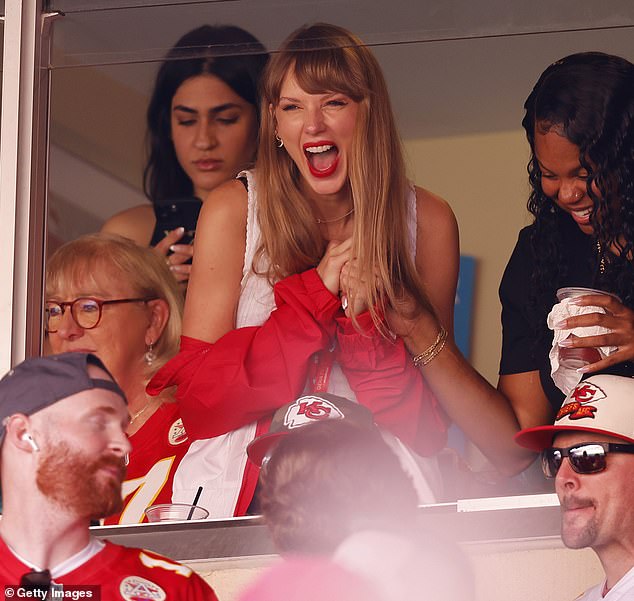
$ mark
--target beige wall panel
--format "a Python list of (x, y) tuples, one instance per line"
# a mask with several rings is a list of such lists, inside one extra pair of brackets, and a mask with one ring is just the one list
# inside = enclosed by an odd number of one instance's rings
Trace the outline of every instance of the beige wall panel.
[(476, 287), (473, 312), (471, 362), (495, 386), (497, 379), (501, 341), (500, 308), (497, 291), (504, 268), (516, 241), (519, 230), (530, 221), (526, 206), (528, 183), (526, 168), (528, 157), (528, 145), (521, 130), (477, 135), (409, 140), (405, 143), (410, 175), (416, 183), (442, 196), (451, 204), (459, 223), (462, 253), (475, 256), (477, 261)]
[[(470, 544), (462, 545), (474, 569), (476, 588), (476, 601), (571, 601), (586, 589), (602, 580), (604, 576), (596, 555), (590, 549), (572, 550), (564, 548), (558, 536), (553, 538)], [(235, 601), (239, 595), (264, 569), (275, 561), (274, 557), (191, 562), (187, 563), (205, 578), (211, 585), (221, 601)]]
[(144, 95), (117, 81), (98, 69), (78, 68), (54, 69), (52, 77), (51, 112), (51, 141), (66, 151), (135, 188), (140, 190), (142, 185), (143, 153), (147, 99)]

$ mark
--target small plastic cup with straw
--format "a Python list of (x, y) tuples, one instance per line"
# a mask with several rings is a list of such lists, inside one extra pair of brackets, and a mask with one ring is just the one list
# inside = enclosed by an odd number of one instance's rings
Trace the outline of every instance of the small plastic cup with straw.
[(206, 519), (209, 515), (209, 511), (203, 507), (196, 505), (199, 500), (202, 493), (203, 487), (199, 486), (192, 504), (180, 503), (157, 504), (146, 508), (145, 513), (149, 522), (176, 521), (184, 521)]

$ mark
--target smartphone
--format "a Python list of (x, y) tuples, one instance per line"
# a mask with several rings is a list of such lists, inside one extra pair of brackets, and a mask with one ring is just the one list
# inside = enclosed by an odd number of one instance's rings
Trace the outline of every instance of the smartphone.
[(155, 235), (160, 239), (152, 241), (152, 245), (156, 244), (170, 231), (182, 226), (185, 230), (183, 237), (176, 244), (192, 244), (194, 237), (198, 218), (202, 203), (199, 199), (193, 197), (173, 200), (156, 206), (155, 211), (157, 219), (157, 225), (159, 229)]

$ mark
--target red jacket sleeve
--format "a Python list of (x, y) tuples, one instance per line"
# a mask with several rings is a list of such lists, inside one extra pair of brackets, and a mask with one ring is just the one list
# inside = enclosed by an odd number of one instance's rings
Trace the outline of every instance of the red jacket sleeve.
[(413, 364), (401, 338), (387, 340), (375, 327), (368, 311), (356, 318), (362, 332), (355, 330), (351, 319), (341, 316), (335, 318), (338, 325), (336, 358), (359, 402), (369, 408), (374, 414), (376, 424), (394, 434), (416, 452), (424, 456), (433, 455), (446, 445), (448, 421), (440, 405), (427, 386), (420, 371)]
[(154, 375), (147, 388), (149, 395), (155, 395), (168, 386), (178, 385), (176, 397), (180, 404), (183, 422), (192, 439), (211, 438), (236, 429), (268, 415), (281, 406), (300, 395), (304, 387), (310, 358), (313, 353), (331, 346), (336, 330), (335, 315), (341, 308), (339, 299), (326, 288), (315, 269), (288, 277), (274, 285), (276, 308), (262, 326), (238, 328), (227, 333), (213, 344), (182, 336), (180, 352)]

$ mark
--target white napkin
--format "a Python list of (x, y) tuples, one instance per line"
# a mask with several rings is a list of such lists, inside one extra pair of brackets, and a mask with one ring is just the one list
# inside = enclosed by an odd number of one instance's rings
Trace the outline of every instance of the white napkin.
[[(554, 331), (552, 347), (549, 354), (551, 366), (551, 375), (555, 384), (566, 395), (580, 382), (583, 375), (579, 373), (574, 369), (567, 369), (559, 365), (559, 343), (572, 334), (578, 337), (595, 336), (611, 332), (611, 330), (602, 326), (580, 327), (569, 329), (555, 329), (554, 324), (574, 316), (589, 313), (606, 313), (602, 307), (594, 306), (579, 306), (570, 302), (574, 299), (567, 298), (554, 305), (547, 318), (547, 326)], [(599, 349), (604, 356), (610, 355), (616, 350), (617, 346), (604, 346)]]

